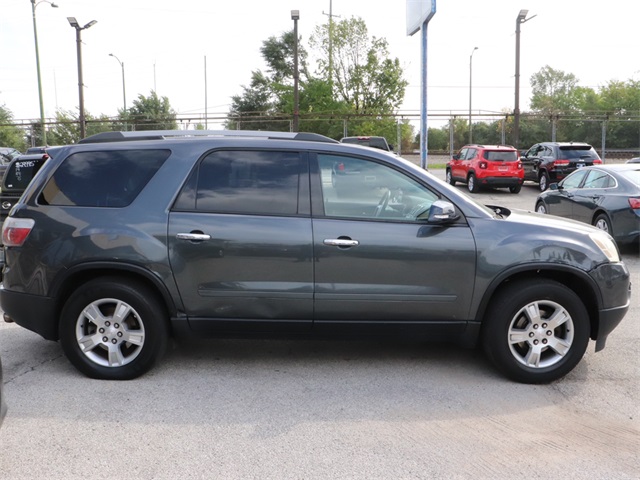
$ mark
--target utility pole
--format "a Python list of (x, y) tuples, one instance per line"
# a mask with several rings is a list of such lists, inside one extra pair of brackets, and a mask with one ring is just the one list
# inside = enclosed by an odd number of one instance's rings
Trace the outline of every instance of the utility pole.
[(325, 11), (321, 12), (329, 17), (329, 27), (328, 34), (329, 36), (328, 41), (329, 67), (328, 78), (331, 89), (333, 85), (332, 76), (333, 78), (333, 59), (332, 48), (333, 26), (333, 17), (341, 18), (337, 15), (333, 15), (332, 10), (332, 0), (330, 0), (330, 6), (328, 15)]

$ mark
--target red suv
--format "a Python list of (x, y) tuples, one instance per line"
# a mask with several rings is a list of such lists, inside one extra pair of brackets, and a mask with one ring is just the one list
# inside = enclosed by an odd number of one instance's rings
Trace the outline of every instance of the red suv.
[(508, 187), (511, 193), (519, 193), (524, 180), (524, 170), (516, 149), (512, 146), (500, 145), (467, 145), (446, 164), (446, 181), (453, 186), (458, 181), (466, 183), (470, 192), (477, 193), (481, 187)]

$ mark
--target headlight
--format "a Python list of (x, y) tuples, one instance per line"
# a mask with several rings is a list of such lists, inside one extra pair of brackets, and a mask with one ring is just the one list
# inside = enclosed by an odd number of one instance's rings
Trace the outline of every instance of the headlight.
[(595, 232), (589, 234), (590, 237), (608, 259), (611, 262), (619, 262), (620, 259), (617, 247), (610, 235), (604, 232)]

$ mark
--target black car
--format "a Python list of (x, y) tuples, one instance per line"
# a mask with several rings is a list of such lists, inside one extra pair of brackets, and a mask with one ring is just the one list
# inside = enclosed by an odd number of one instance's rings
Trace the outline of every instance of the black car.
[(538, 196), (535, 208), (537, 212), (551, 214), (569, 218), (591, 224), (609, 233), (621, 244), (638, 244), (640, 240), (640, 164), (620, 164), (588, 167), (576, 171), (560, 182), (551, 184), (550, 189)]
[[(78, 144), (48, 149), (49, 156), (3, 224), (6, 263), (0, 301), (5, 318), (60, 344), (74, 367), (92, 378), (129, 379), (147, 372), (162, 355), (171, 336), (272, 336), (409, 337), (416, 340), (451, 340), (466, 346), (482, 345), (488, 357), (511, 379), (533, 383), (548, 382), (564, 376), (578, 364), (592, 338), (598, 352), (630, 306), (630, 275), (611, 236), (588, 225), (499, 207), (486, 208), (426, 171), (397, 156), (307, 133), (175, 131), (108, 132), (84, 139)], [(337, 196), (330, 174), (340, 162), (352, 176), (353, 195)]]
[(535, 145), (521, 155), (521, 159), (525, 173), (524, 181), (532, 181), (539, 184), (540, 191), (545, 191), (551, 182), (558, 182), (575, 170), (580, 167), (602, 164), (600, 157), (590, 144), (575, 142), (543, 142)]
[(4, 221), (10, 210), (20, 197), (33, 177), (49, 157), (46, 153), (22, 154), (14, 158), (9, 164), (2, 178), (0, 194), (0, 222)]
[(21, 152), (13, 148), (5, 147), (0, 147), (0, 179), (1, 179), (9, 164), (13, 159), (21, 155)]

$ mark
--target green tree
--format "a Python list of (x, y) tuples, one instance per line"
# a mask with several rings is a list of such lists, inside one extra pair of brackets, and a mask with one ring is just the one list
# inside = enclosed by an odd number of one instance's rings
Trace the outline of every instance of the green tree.
[(14, 148), (20, 151), (24, 151), (26, 149), (27, 145), (24, 131), (13, 123), (13, 113), (3, 105), (0, 105), (0, 146)]
[(126, 116), (122, 115), (122, 120), (133, 125), (134, 130), (166, 130), (177, 129), (176, 113), (171, 107), (168, 97), (158, 97), (157, 93), (152, 90), (147, 98), (140, 93), (137, 99), (133, 101), (133, 105), (128, 111)]
[[(49, 145), (66, 145), (76, 143), (80, 138), (79, 116), (74, 112), (67, 110), (56, 110), (55, 123), (49, 130), (47, 138)], [(106, 116), (95, 117), (88, 112), (85, 112), (86, 132), (87, 136), (94, 135), (101, 132), (117, 130), (117, 124), (115, 124)]]
[[(447, 151), (449, 144), (449, 132), (448, 127), (443, 127), (439, 128), (428, 128), (428, 149), (431, 151)], [(419, 148), (420, 142), (420, 134), (417, 134), (414, 142), (416, 147)]]
[(579, 109), (579, 102), (580, 96), (577, 87), (578, 80), (574, 75), (546, 66), (533, 75), (530, 80), (532, 91), (531, 108), (535, 111), (551, 115), (561, 113), (565, 114), (572, 113)]
[(639, 127), (638, 123), (640, 120), (640, 81), (630, 80), (625, 82), (617, 81), (611, 81), (606, 86), (601, 88), (599, 98), (599, 105), (603, 114), (613, 116), (607, 124), (607, 145), (613, 145), (617, 148), (635, 148), (638, 144)]
[[(350, 134), (385, 136), (390, 143), (396, 144), (397, 125), (393, 115), (402, 101), (407, 82), (403, 80), (399, 61), (388, 59), (387, 41), (380, 39), (369, 39), (364, 22), (358, 18), (338, 23), (334, 28), (332, 37), (334, 57), (338, 66), (351, 69), (345, 75), (337, 73), (335, 83), (327, 74), (328, 62), (329, 26), (318, 27), (311, 44), (319, 54), (318, 73), (310, 73), (307, 63), (307, 54), (299, 39), (298, 48), (300, 59), (299, 96), (300, 130), (320, 133), (337, 139), (342, 137), (346, 128)], [(242, 86), (243, 94), (234, 96), (226, 124), (228, 128), (288, 130), (293, 113), (293, 62), (294, 40), (293, 32), (287, 32), (278, 37), (271, 37), (264, 42), (261, 52), (267, 66), (266, 73), (253, 70), (250, 86)], [(401, 125), (403, 144), (410, 145), (412, 133), (410, 125)]]
[[(280, 37), (269, 37), (263, 44), (260, 50), (267, 67), (266, 73), (260, 70), (252, 71), (250, 86), (242, 86), (243, 94), (232, 96), (232, 102), (226, 124), (228, 128), (239, 128), (257, 130), (288, 130), (290, 125), (289, 121), (293, 113), (294, 49), (294, 43), (295, 39), (293, 31), (282, 33)], [(304, 90), (305, 79), (308, 78), (306, 66), (306, 59), (307, 55), (305, 50), (300, 44), (298, 49), (299, 63), (299, 69), (303, 74), (300, 78), (299, 92)], [(302, 95), (299, 103), (302, 105)]]
[[(346, 103), (355, 114), (391, 114), (402, 104), (407, 83), (403, 78), (399, 60), (389, 58), (388, 43), (384, 38), (369, 37), (365, 22), (358, 17), (335, 22), (330, 33), (328, 24), (316, 27), (310, 41), (315, 50), (321, 53), (318, 64), (321, 76), (329, 81), (338, 100)], [(330, 62), (332, 67), (330, 73), (329, 68)]]

